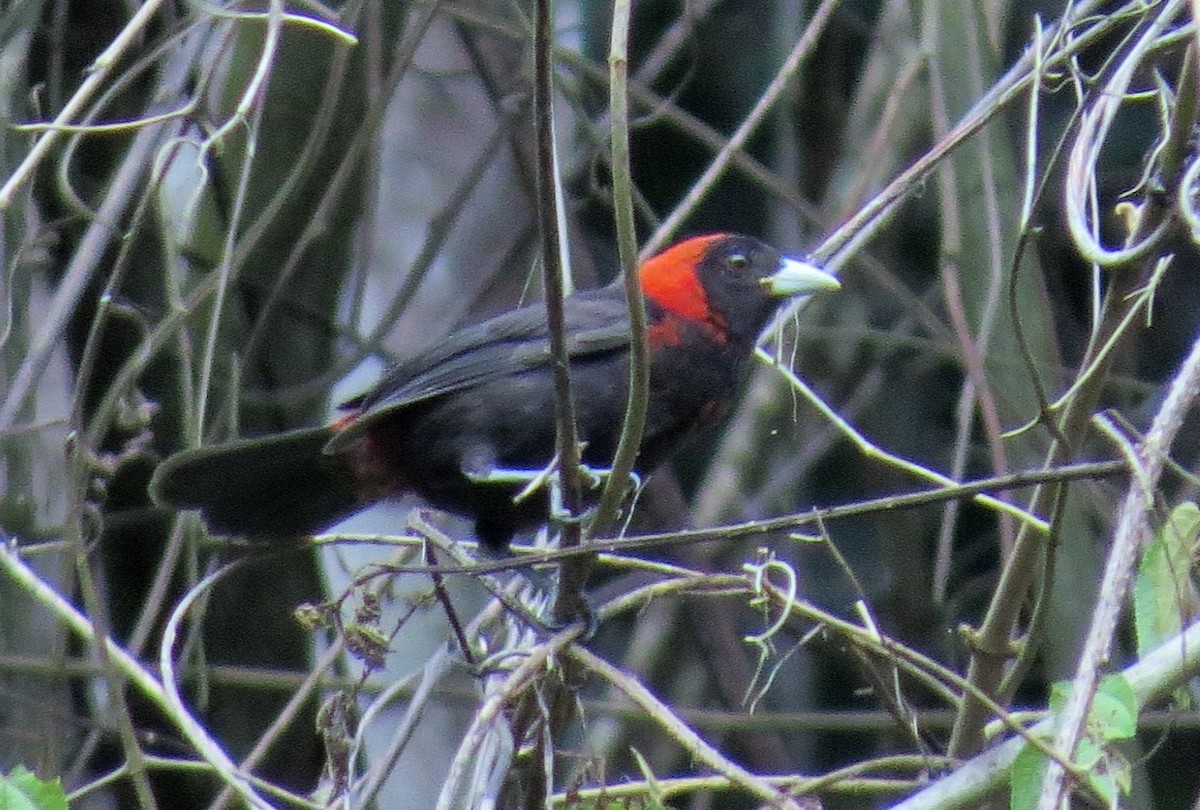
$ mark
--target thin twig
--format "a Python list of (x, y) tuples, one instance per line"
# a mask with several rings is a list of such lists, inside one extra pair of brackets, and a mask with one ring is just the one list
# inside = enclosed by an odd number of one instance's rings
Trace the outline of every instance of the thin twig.
[[(1071, 455), (1069, 443), (1086, 434), (1091, 409), (1098, 398), (1118, 340), (1132, 324), (1136, 315), (1152, 301), (1153, 286), (1139, 291), (1139, 274), (1134, 267), (1121, 267), (1111, 274), (1103, 306), (1098, 312), (1093, 333), (1077, 378), (1061, 401), (1051, 430), (1055, 438), (1046, 454), (1046, 466), (1056, 466)], [(968, 679), (983, 693), (997, 697), (1012, 653), (1011, 639), (1028, 601), (1029, 590), (1037, 578), (1046, 552), (1054, 547), (1022, 525), (978, 632), (974, 634)], [(974, 753), (983, 745), (983, 729), (988, 713), (972, 695), (966, 695), (951, 739), (949, 753), (963, 757)], [(1060, 502), (1067, 494), (1062, 484), (1036, 490), (1029, 503), (1037, 513), (1065, 514)], [(1117, 66), (1110, 84), (1094, 97), (1096, 104), (1106, 104), (1109, 97), (1124, 95), (1124, 88), (1112, 80), (1129, 81), (1129, 73)], [(1043, 36), (1052, 37), (1072, 24), (1084, 10), (1082, 5)], [(1089, 137), (1075, 141), (1072, 153), (1088, 152), (1094, 145)], [(1048, 66), (1061, 59), (1069, 49), (1065, 49), (1054, 59), (1048, 58), (1042, 63)], [(1079, 166), (1081, 159), (1072, 156), (1068, 166)], [(1159, 15), (1168, 9), (1168, 3), (1154, 9)], [(1077, 48), (1084, 33), (1069, 43)], [(1130, 233), (1131, 240), (1143, 240), (1140, 233)], [(1148, 226), (1153, 216), (1147, 215), (1140, 224)], [(1136, 45), (1129, 52), (1143, 53)], [(1157, 26), (1144, 24), (1147, 31)], [(1095, 27), (1084, 34), (1094, 35)]]
[(462, 807), (463, 793), (471, 771), (481, 761), (480, 750), (486, 740), (498, 730), (494, 727), (505, 722), (503, 712), (531, 682), (540, 677), (540, 673), (567, 647), (577, 639), (580, 628), (566, 630), (543, 644), (536, 645), (496, 690), (489, 691), (488, 699), (475, 711), (470, 727), (464, 735), (444, 781), (437, 806), (438, 810), (446, 810)]
[(27, 566), (5, 539), (0, 544), (0, 569), (15, 583), (53, 613), (63, 624), (90, 645), (102, 645), (113, 663), (138, 691), (160, 709), (197, 748), (211, 767), (236, 789), (239, 795), (252, 806), (269, 810), (271, 806), (257, 795), (220, 746), (180, 702), (173, 704), (162, 684), (109, 637), (95, 637), (90, 619), (82, 614)]
[(0, 213), (6, 211), (14, 196), (29, 179), (64, 131), (61, 127), (69, 124), (86, 106), (96, 91), (100, 88), (129, 46), (140, 40), (150, 21), (163, 4), (162, 0), (146, 0), (85, 72), (86, 77), (47, 130), (37, 141), (21, 163), (0, 188)]
[(601, 496), (589, 531), (598, 534), (608, 533), (616, 521), (619, 509), (626, 492), (643, 433), (648, 405), (649, 359), (645, 305), (637, 269), (637, 244), (632, 199), (628, 111), (626, 92), (628, 63), (627, 42), (632, 0), (618, 0), (614, 2), (610, 52), (610, 104), (612, 120), (612, 173), (614, 214), (619, 252), (630, 319), (629, 386), (625, 417), (611, 471)]
[[(1094, 695), (1100, 666), (1107, 660), (1138, 552), (1143, 548), (1149, 535), (1146, 517), (1154, 502), (1154, 492), (1163, 469), (1164, 461), (1189, 409), (1200, 393), (1200, 340), (1197, 340), (1170, 386), (1168, 394), (1138, 450), (1141, 463), (1140, 474), (1133, 477), (1119, 512), (1113, 540), (1092, 621), (1073, 682), (1071, 695), (1063, 712), (1054, 747), (1066, 758), (1073, 757)], [(1064, 771), (1057, 763), (1051, 762), (1044, 778), (1039, 810), (1057, 810), (1064, 787)]]
[[(557, 563), (574, 556), (593, 553), (614, 554), (659, 547), (680, 546), (739, 539), (752, 539), (775, 533), (852, 517), (942, 503), (950, 499), (973, 497), (983, 492), (1008, 490), (1076, 480), (1102, 478), (1124, 473), (1128, 468), (1122, 460), (1085, 463), (1012, 474), (902, 495), (889, 496), (832, 507), (825, 507), (769, 519), (760, 519), (722, 526), (648, 534), (619, 538), (591, 538), (586, 549), (528, 549), (512, 560), (478, 562), (471, 565), (453, 565), (440, 567), (443, 574), (478, 575), (537, 565)], [(411, 538), (396, 538), (383, 535), (340, 534), (324, 536), (329, 541), (393, 545), (397, 542), (413, 542)], [(424, 566), (386, 566), (391, 573), (428, 573)]]
[(577, 644), (569, 649), (568, 654), (588, 670), (603, 678), (632, 700), (654, 719), (655, 723), (670, 734), (675, 741), (686, 750), (690, 758), (705, 764), (755, 796), (770, 803), (771, 807), (799, 810), (800, 805), (781, 790), (727, 758), (703, 739), (691, 728), (677, 717), (670, 707), (660, 701), (635, 678), (621, 671), (603, 659)]
[(672, 211), (642, 248), (641, 258), (645, 259), (659, 250), (678, 230), (728, 168), (733, 154), (739, 152), (779, 99), (791, 86), (796, 73), (814, 47), (840, 0), (822, 0), (821, 4), (812, 14), (801, 36), (753, 107), (702, 175), (692, 186), (685, 197)]
[[(1018, 738), (1010, 740), (966, 762), (959, 769), (895, 806), (892, 810), (941, 810), (952, 807), (979, 807), (985, 798), (1008, 785), (1013, 762), (1025, 746), (1025, 739)], [(1165, 694), (1200, 671), (1200, 623), (1199, 621), (1121, 673), (1133, 691), (1140, 708)], [(1052, 734), (1057, 726), (1056, 718), (1048, 718), (1028, 729), (1031, 734), (1040, 736)]]
[[(554, 385), (557, 452), (562, 502), (570, 517), (560, 525), (559, 542), (562, 548), (579, 546), (582, 532), (577, 520), (582, 508), (580, 463), (581, 459), (570, 376), (570, 361), (564, 311), (566, 283), (560, 234), (560, 210), (553, 110), (553, 34), (551, 0), (537, 0), (535, 5), (534, 44), (534, 119), (538, 174), (537, 211), (542, 243), (543, 279)], [(564, 622), (572, 620), (578, 612), (578, 601), (585, 575), (575, 566), (565, 566), (560, 573), (559, 591), (554, 606), (554, 615)]]

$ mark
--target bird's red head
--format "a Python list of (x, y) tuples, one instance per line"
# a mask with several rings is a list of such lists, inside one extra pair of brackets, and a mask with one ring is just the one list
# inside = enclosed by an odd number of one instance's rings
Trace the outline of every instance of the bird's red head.
[(694, 237), (676, 244), (657, 254), (642, 264), (639, 270), (639, 279), (644, 295), (664, 309), (686, 318), (702, 320), (709, 316), (707, 294), (701, 281), (698, 269), (712, 245), (727, 237), (723, 233)]
[(834, 277), (807, 263), (783, 257), (778, 251), (751, 237), (735, 234), (711, 234), (687, 239), (648, 259), (639, 269), (639, 281), (646, 299), (662, 311), (658, 337), (669, 343), (678, 332), (679, 321), (698, 323), (716, 340), (754, 341), (783, 298), (839, 288)]

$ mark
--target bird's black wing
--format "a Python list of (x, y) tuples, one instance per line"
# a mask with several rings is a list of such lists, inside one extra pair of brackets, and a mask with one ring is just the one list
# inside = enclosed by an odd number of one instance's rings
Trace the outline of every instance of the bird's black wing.
[[(358, 440), (375, 420), (400, 408), (493, 380), (549, 365), (551, 361), (549, 334), (542, 305), (538, 304), (512, 311), (451, 334), (444, 342), (396, 365), (367, 392), (343, 404), (359, 410), (360, 414), (329, 443), (328, 452), (335, 452)], [(564, 308), (569, 356), (574, 361), (604, 353), (627, 350), (629, 340), (629, 321), (623, 298), (614, 287), (574, 294), (566, 300)]]

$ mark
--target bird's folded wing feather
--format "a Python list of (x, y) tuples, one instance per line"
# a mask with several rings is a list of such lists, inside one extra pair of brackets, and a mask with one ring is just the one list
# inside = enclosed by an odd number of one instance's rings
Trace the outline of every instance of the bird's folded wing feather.
[[(375, 420), (396, 409), (521, 372), (550, 365), (551, 357), (548, 329), (539, 304), (501, 315), (453, 334), (442, 344), (396, 366), (366, 393), (344, 403), (342, 407), (360, 409), (361, 415), (340, 432), (327, 446), (327, 452), (337, 452), (358, 440)], [(596, 291), (597, 295), (579, 294), (568, 300), (564, 315), (567, 323), (568, 355), (574, 363), (588, 357), (626, 349), (629, 342), (629, 325), (627, 313), (612, 306), (617, 299), (608, 291)], [(614, 319), (614, 311), (622, 313)]]

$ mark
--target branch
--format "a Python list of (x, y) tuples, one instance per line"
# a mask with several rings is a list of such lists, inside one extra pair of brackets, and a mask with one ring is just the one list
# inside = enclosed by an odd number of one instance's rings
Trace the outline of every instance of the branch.
[[(1055, 741), (1055, 748), (1068, 760), (1074, 756), (1093, 697), (1101, 664), (1107, 661), (1138, 553), (1145, 545), (1148, 532), (1146, 516), (1155, 503), (1154, 492), (1163, 470), (1164, 461), (1190, 407), (1200, 392), (1200, 339), (1198, 339), (1174, 380), (1164, 403), (1137, 452), (1141, 465), (1132, 477), (1119, 513), (1113, 542), (1099, 591), (1100, 595), (1073, 683), (1072, 693), (1062, 714), (1062, 723)], [(1046, 810), (1057, 808), (1064, 785), (1064, 770), (1052, 760), (1044, 778), (1039, 808)]]
[[(581, 513), (582, 503), (579, 465), (581, 460), (571, 388), (569, 358), (564, 311), (565, 283), (560, 234), (552, 87), (552, 59), (553, 37), (551, 0), (537, 0), (535, 14), (534, 69), (534, 115), (538, 173), (537, 211), (542, 240), (543, 278), (554, 382), (559, 481), (564, 507), (573, 518)], [(569, 621), (577, 612), (577, 598), (582, 586), (582, 578), (574, 566), (565, 566), (560, 574), (559, 590), (553, 612), (560, 621)], [(580, 545), (581, 527), (569, 518), (560, 526), (560, 546), (566, 548)]]
[(607, 534), (615, 522), (640, 445), (648, 406), (649, 360), (645, 306), (637, 269), (637, 245), (632, 199), (628, 111), (626, 91), (628, 66), (627, 47), (631, 0), (619, 0), (614, 4), (610, 52), (610, 90), (613, 200), (618, 246), (630, 319), (629, 388), (624, 423), (610, 473), (590, 528), (590, 533)]
[[(941, 779), (895, 806), (891, 810), (940, 810), (944, 808), (979, 806), (984, 799), (1005, 786), (1014, 760), (1025, 744), (1024, 738), (1015, 738), (971, 759), (952, 774)], [(1144, 707), (1192, 676), (1200, 669), (1200, 622), (1196, 622), (1185, 631), (1121, 673), (1134, 692), (1139, 708)], [(1056, 718), (1048, 718), (1028, 729), (1032, 735), (1041, 736), (1053, 733), (1057, 722)]]
[(139, 691), (169, 718), (219, 775), (250, 807), (270, 809), (271, 805), (255, 793), (247, 778), (228, 757), (220, 746), (182, 704), (174, 705), (161, 683), (109, 637), (98, 638), (94, 633), (91, 621), (48, 585), (22, 561), (5, 537), (0, 542), (0, 569), (15, 583), (53, 613), (62, 623), (90, 645), (102, 645), (113, 664)]

